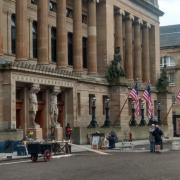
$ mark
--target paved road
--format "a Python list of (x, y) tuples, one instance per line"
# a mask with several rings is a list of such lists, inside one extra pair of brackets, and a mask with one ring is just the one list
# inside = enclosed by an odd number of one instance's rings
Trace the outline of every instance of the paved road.
[(27, 162), (19, 162), (16, 164), (11, 164), (14, 162), (9, 162), (10, 164), (4, 164), (0, 163), (0, 180), (180, 180), (180, 151), (170, 152), (166, 152), (159, 154), (153, 154), (145, 152), (138, 153), (116, 152), (112, 153), (109, 155), (101, 155), (90, 152), (84, 152), (68, 157), (58, 159), (54, 159), (49, 162), (38, 161), (37, 163)]

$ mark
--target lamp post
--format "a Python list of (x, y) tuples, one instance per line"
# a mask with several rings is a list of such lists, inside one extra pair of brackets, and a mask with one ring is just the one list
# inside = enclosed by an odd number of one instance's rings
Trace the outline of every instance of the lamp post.
[(160, 118), (161, 105), (159, 101), (157, 105), (157, 110), (158, 120), (158, 124), (161, 125), (161, 116)]
[(145, 126), (146, 124), (146, 122), (144, 118), (144, 101), (141, 101), (141, 120), (139, 125), (141, 126)]
[(134, 100), (131, 104), (131, 108), (132, 112), (131, 119), (129, 123), (130, 126), (136, 126), (135, 113), (135, 104)]
[(109, 114), (109, 104), (110, 100), (108, 97), (105, 101), (105, 119), (103, 127), (110, 127), (110, 123)]
[(95, 105), (96, 101), (96, 99), (94, 96), (92, 99), (92, 119), (88, 127), (89, 128), (94, 128), (98, 127), (98, 125), (96, 119), (96, 103)]

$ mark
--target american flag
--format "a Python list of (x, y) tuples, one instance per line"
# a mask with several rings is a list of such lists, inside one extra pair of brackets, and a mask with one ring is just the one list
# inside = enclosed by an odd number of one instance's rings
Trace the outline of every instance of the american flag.
[(180, 91), (179, 91), (176, 97), (176, 101), (180, 101)]
[(149, 118), (153, 117), (153, 105), (151, 95), (151, 91), (150, 84), (148, 84), (143, 94), (143, 98), (146, 100), (147, 104), (147, 108), (148, 116)]
[(139, 98), (138, 91), (138, 87), (137, 82), (134, 87), (133, 89), (132, 87), (132, 89), (129, 94), (129, 95), (132, 99), (134, 101), (135, 109), (135, 116), (139, 116), (140, 114), (140, 109)]

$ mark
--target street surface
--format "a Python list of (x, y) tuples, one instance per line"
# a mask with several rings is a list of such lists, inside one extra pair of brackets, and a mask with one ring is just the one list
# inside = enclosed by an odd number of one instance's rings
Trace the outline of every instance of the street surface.
[(180, 152), (178, 151), (164, 152), (160, 154), (145, 152), (115, 152), (111, 151), (108, 155), (103, 155), (92, 152), (86, 152), (76, 153), (71, 156), (57, 159), (53, 159), (49, 162), (44, 162), (41, 158), (37, 163), (33, 163), (29, 160), (9, 161), (5, 161), (0, 163), (0, 180), (180, 180)]

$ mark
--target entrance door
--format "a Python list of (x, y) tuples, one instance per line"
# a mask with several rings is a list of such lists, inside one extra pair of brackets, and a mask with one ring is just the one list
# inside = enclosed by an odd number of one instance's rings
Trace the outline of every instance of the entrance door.
[(64, 126), (64, 114), (65, 116), (64, 112), (65, 114), (64, 109), (64, 94), (62, 93), (58, 95), (58, 110), (59, 108), (58, 122), (60, 123), (63, 128)]
[(16, 104), (16, 128), (19, 129), (23, 129), (24, 128), (24, 124), (22, 120), (23, 118), (22, 119), (23, 113), (22, 115), (23, 111), (23, 102), (22, 101), (18, 101), (17, 99)]
[(174, 136), (176, 137), (180, 137), (180, 115), (173, 115), (173, 124)]
[(45, 104), (42, 102), (38, 102), (38, 110), (36, 116), (35, 122), (40, 125), (41, 128), (45, 127), (44, 126), (44, 112), (43, 114), (44, 106)]

